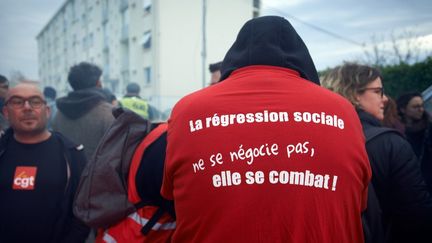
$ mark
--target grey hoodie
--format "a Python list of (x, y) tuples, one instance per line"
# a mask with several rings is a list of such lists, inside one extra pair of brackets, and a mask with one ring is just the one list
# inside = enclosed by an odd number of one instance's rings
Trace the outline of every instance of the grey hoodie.
[(53, 130), (58, 131), (76, 143), (83, 144), (85, 153), (90, 162), (94, 152), (100, 140), (106, 131), (110, 126), (114, 119), (112, 112), (112, 105), (105, 101), (105, 97), (101, 89), (97, 88), (90, 88), (71, 92), (65, 97), (59, 98), (57, 101), (57, 105), (58, 111), (54, 118), (52, 126)]

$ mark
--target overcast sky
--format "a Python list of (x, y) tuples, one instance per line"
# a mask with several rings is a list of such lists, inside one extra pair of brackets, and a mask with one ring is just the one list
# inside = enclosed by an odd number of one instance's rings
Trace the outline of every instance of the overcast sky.
[[(397, 37), (403, 32), (411, 32), (413, 36), (421, 36), (421, 44), (416, 45), (425, 49), (422, 53), (432, 53), (432, 0), (426, 0), (328, 0), (262, 0), (262, 15), (279, 15), (287, 18), (296, 29), (307, 45), (318, 70), (322, 70), (339, 64), (344, 60), (357, 60), (364, 56), (364, 46), (370, 47), (374, 36), (378, 41), (389, 40), (392, 33)], [(13, 70), (19, 70), (29, 79), (38, 79), (38, 65), (36, 36), (65, 0), (0, 0), (0, 8), (2, 12), (0, 16), (0, 51), (2, 58), (0, 58), (0, 73), (9, 77)]]
[[(432, 0), (413, 0), (409, 1), (401, 0), (326, 0), (291, 0), (287, 1), (275, 0), (265, 0), (263, 4), (263, 14), (274, 14), (286, 17), (294, 26), (308, 47), (318, 69), (320, 70), (340, 64), (344, 60), (350, 61), (364, 58), (364, 51), (371, 48), (374, 38), (378, 42), (388, 43), (379, 45), (391, 48), (389, 44), (392, 35), (396, 37), (407, 36), (407, 31), (421, 42), (415, 45), (424, 49), (423, 54), (432, 54)], [(403, 48), (407, 42), (402, 39), (399, 45)]]

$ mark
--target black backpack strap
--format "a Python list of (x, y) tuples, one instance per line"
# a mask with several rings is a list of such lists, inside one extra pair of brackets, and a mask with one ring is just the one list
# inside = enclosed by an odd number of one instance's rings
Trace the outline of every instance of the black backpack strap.
[(364, 129), (364, 133), (366, 140), (366, 144), (374, 138), (382, 134), (390, 132), (396, 133), (401, 136), (400, 132), (394, 129), (390, 128), (382, 127), (377, 127), (371, 126)]
[(139, 209), (147, 205), (150, 205), (146, 202), (142, 201), (139, 202), (134, 204), (135, 208), (138, 209)]
[[(145, 235), (147, 235), (153, 227), (164, 214), (164, 213), (168, 213), (174, 220), (176, 218), (175, 214), (174, 205), (173, 201), (164, 200), (161, 202), (156, 204), (157, 206), (158, 204), (158, 208), (156, 211), (145, 225), (142, 227), (141, 232)], [(141, 201), (135, 204), (134, 204), (137, 209), (141, 208), (145, 206), (155, 206), (154, 202), (146, 201)]]
[(137, 185), (136, 189), (141, 199), (139, 202), (134, 204), (135, 208), (139, 209), (145, 206), (157, 206), (156, 210), (147, 222), (141, 229), (142, 234), (147, 235), (150, 231), (158, 222), (163, 215), (167, 213), (175, 219), (174, 206), (173, 201), (169, 201), (161, 197), (160, 190), (162, 179), (166, 145), (166, 132), (167, 124), (154, 124), (152, 127), (153, 129), (148, 136), (154, 136), (153, 142), (149, 145), (147, 150), (142, 154), (140, 163), (135, 174), (135, 178), (139, 178), (141, 180), (134, 179)]
[(165, 207), (159, 207), (157, 210), (149, 220), (142, 228), (141, 230), (142, 234), (147, 235), (153, 227), (164, 214), (167, 211), (163, 208)]

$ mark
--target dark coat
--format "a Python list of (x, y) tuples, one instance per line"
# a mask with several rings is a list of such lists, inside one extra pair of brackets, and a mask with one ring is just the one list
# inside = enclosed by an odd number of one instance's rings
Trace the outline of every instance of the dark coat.
[(84, 145), (86, 157), (90, 160), (92, 157), (99, 143), (99, 142), (114, 120), (112, 113), (112, 105), (106, 102), (106, 97), (103, 93), (102, 89), (98, 88), (88, 88), (90, 89), (79, 90), (70, 92), (66, 97), (59, 98), (56, 102), (58, 110), (52, 122), (52, 129), (63, 134), (75, 143)]
[(418, 158), (421, 163), (421, 168), (423, 175), (431, 193), (432, 193), (432, 123), (425, 119), (423, 124), (422, 129), (415, 128), (411, 127), (406, 127), (405, 133), (407, 140), (411, 145)]
[[(82, 149), (82, 145), (77, 146), (61, 134), (56, 132), (52, 132), (52, 136), (55, 136), (61, 143), (63, 149), (63, 153), (67, 163), (67, 166), (70, 170), (70, 176), (67, 181), (67, 185), (63, 199), (61, 203), (60, 214), (55, 225), (56, 225), (55, 234), (51, 242), (65, 242), (75, 243), (84, 242), (89, 233), (90, 229), (77, 219), (73, 214), (72, 209), (72, 205), (76, 189), (83, 169), (87, 161), (87, 160)], [(8, 142), (13, 136), (13, 129), (8, 129), (0, 140), (0, 158), (4, 153)]]
[[(391, 242), (432, 242), (432, 209), (432, 197), (428, 192), (427, 187), (421, 174), (419, 162), (409, 144), (402, 136), (392, 132), (379, 135), (367, 143), (366, 147), (372, 170), (372, 182), (381, 207), (383, 219), (383, 224), (384, 228), (387, 232), (387, 239)], [(360, 110), (358, 112), (364, 130), (368, 127), (373, 126), (377, 127), (381, 126), (379, 121), (369, 114)]]

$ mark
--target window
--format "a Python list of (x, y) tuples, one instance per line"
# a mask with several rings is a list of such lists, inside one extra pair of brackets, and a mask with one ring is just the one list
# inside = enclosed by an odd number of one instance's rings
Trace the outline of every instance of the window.
[(122, 45), (121, 48), (121, 70), (129, 70), (129, 46), (127, 45)]
[(106, 75), (106, 79), (108, 79), (108, 78), (110, 71), (109, 56), (109, 53), (108, 52), (104, 52), (103, 55), (103, 72), (105, 77)]
[(151, 11), (152, 1), (153, 0), (143, 0), (143, 7), (144, 11), (150, 12)]
[(259, 0), (253, 0), (253, 7), (259, 9), (260, 9), (261, 5), (260, 7), (261, 4), (261, 1)]
[(72, 39), (72, 46), (75, 46), (77, 43), (77, 35), (75, 34), (73, 34)]
[(76, 9), (75, 1), (73, 0), (71, 2), (71, 8), (70, 6), (71, 12), (70, 11), (71, 15), (72, 23), (76, 22), (76, 11), (75, 7)]
[(253, 18), (258, 18), (259, 16), (259, 11), (258, 10), (254, 10), (253, 13)]
[(253, 18), (255, 18), (259, 17), (259, 14), (261, 5), (261, 1), (259, 0), (253, 0)]
[(128, 84), (130, 82), (129, 75), (129, 71), (127, 70), (123, 70), (121, 73), (123, 80), (123, 82), (124, 84)]
[(84, 51), (87, 47), (88, 42), (87, 41), (87, 36), (84, 36), (82, 40), (82, 47)]
[(63, 32), (65, 33), (68, 27), (68, 23), (67, 14), (66, 8), (62, 13), (63, 25)]
[(129, 16), (129, 12), (130, 11), (126, 10), (121, 13), (121, 21), (122, 25), (121, 30), (121, 39), (120, 37), (121, 42), (128, 42), (129, 38), (129, 34), (128, 25), (130, 21)]
[(152, 1), (150, 0), (143, 0), (143, 8), (144, 10), (149, 12), (151, 9)]
[(59, 38), (57, 37), (55, 37), (53, 43), (53, 47), (54, 51), (57, 51), (58, 50), (58, 46)]
[(87, 17), (86, 13), (83, 13), (81, 17), (82, 17), (82, 23), (84, 26), (87, 25)]
[(149, 85), (151, 82), (151, 67), (145, 67), (144, 70), (144, 81), (146, 85)]
[(106, 51), (109, 49), (109, 38), (107, 30), (107, 24), (105, 24), (107, 23), (103, 24), (102, 28), (103, 34), (103, 50)]
[(143, 48), (147, 49), (151, 47), (151, 31), (147, 31), (147, 33), (146, 31), (140, 41), (140, 44)]
[(128, 0), (120, 0), (120, 4), (119, 8), (121, 12), (125, 11), (128, 7)]
[(92, 47), (94, 42), (94, 37), (93, 33), (90, 33), (88, 37), (88, 47)]
[(59, 66), (60, 62), (60, 56), (59, 55), (55, 55), (53, 59), (54, 59), (53, 63), (54, 61), (54, 67), (58, 68), (57, 67)]

